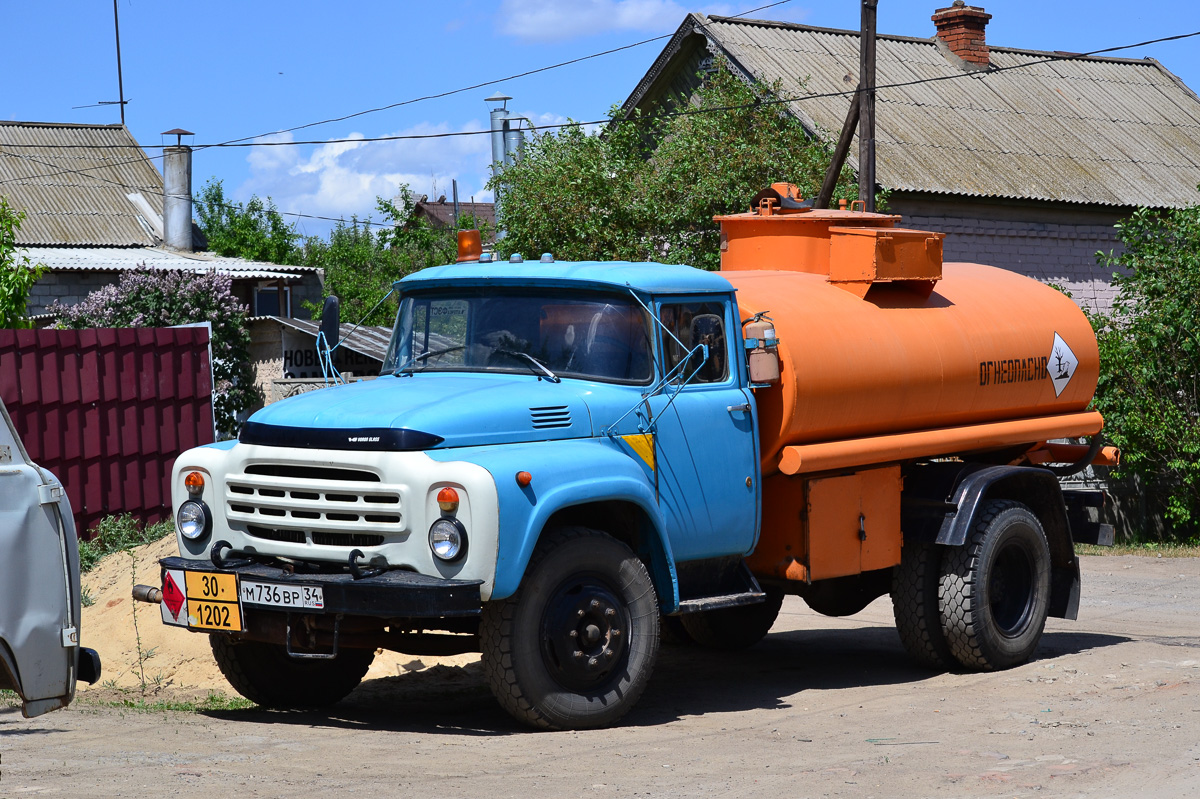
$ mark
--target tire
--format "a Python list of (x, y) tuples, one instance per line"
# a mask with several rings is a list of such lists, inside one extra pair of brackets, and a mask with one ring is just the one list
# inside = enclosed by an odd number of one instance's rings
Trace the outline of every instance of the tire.
[(601, 532), (581, 527), (564, 527), (547, 533), (535, 551), (519, 590), (511, 597), (485, 604), (480, 628), (483, 666), (490, 688), (503, 708), (518, 721), (542, 729), (585, 729), (612, 725), (637, 702), (649, 679), (659, 650), (659, 606), (652, 581), (644, 565), (626, 545)]
[(939, 606), (940, 566), (943, 548), (933, 544), (912, 542), (904, 545), (900, 564), (894, 568), (891, 595), (896, 626), (903, 646), (914, 659), (927, 668), (943, 671), (958, 665), (942, 628)]
[(374, 659), (375, 649), (342, 649), (336, 658), (329, 660), (296, 659), (288, 656), (285, 646), (254, 641), (238, 641), (225, 634), (210, 634), (210, 644), (218, 666), (229, 683), (240, 695), (263, 707), (283, 709), (312, 709), (332, 705), (346, 696), (358, 686)]
[(782, 592), (766, 589), (766, 600), (760, 603), (686, 614), (680, 617), (684, 629), (695, 642), (706, 647), (720, 650), (733, 651), (747, 648), (759, 642), (769, 631), (779, 614), (783, 598)]
[(982, 670), (1004, 669), (1026, 662), (1036, 649), (1044, 629), (1048, 608), (1050, 580), (1050, 556), (1045, 534), (1038, 519), (1026, 505), (1010, 500), (992, 500), (982, 506), (969, 539), (963, 546), (948, 550), (943, 556), (939, 594), (942, 627), (954, 657), (965, 667)]

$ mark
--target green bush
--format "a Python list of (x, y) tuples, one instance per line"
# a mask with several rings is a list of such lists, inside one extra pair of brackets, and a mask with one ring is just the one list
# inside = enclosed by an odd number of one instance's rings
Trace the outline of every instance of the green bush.
[(1200, 525), (1200, 204), (1181, 209), (1163, 210), (1141, 209), (1117, 226), (1124, 253), (1100, 255), (1101, 263), (1120, 269), (1113, 278), (1119, 294), (1109, 315), (1092, 317), (1100, 348), (1101, 372), (1094, 405), (1105, 417), (1105, 436), (1122, 450), (1122, 463), (1112, 476), (1129, 482), (1161, 504), (1160, 513), (1181, 539)]
[(27, 255), (20, 254), (16, 242), (16, 236), (25, 217), (24, 212), (13, 208), (4, 196), (0, 195), (0, 328), (19, 328), (30, 327), (31, 323), (26, 319), (26, 307), (29, 291), (44, 272), (45, 266), (41, 264), (33, 264)]
[(167, 520), (145, 525), (128, 513), (106, 517), (100, 521), (94, 529), (90, 540), (79, 540), (80, 571), (86, 574), (104, 557), (115, 552), (126, 551), (142, 545), (156, 541), (174, 533), (173, 523)]

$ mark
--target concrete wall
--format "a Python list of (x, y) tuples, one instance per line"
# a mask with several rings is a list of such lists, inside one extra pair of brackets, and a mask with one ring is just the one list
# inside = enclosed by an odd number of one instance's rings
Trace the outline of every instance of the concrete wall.
[(896, 194), (890, 199), (890, 211), (901, 214), (903, 226), (947, 233), (943, 254), (946, 261), (970, 261), (1006, 268), (1048, 283), (1065, 286), (1079, 305), (1093, 311), (1108, 312), (1115, 294), (1110, 281), (1112, 270), (1097, 263), (1096, 251), (1120, 250), (1114, 224), (1129, 214), (1131, 209), (1073, 207), (1060, 204), (1007, 203), (1002, 201), (968, 198), (952, 201), (912, 194)]
[(27, 315), (32, 316), (46, 313), (56, 300), (63, 305), (73, 305), (85, 299), (89, 293), (117, 281), (118, 273), (74, 271), (76, 272), (48, 272), (31, 288), (27, 303)]

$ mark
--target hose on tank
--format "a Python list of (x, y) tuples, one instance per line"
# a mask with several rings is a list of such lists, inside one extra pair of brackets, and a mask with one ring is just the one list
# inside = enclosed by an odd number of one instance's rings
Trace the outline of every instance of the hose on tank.
[(1092, 437), (1090, 445), (1088, 450), (1082, 458), (1074, 463), (1064, 466), (1050, 466), (1046, 467), (1057, 476), (1062, 477), (1070, 476), (1078, 473), (1084, 470), (1095, 458), (1099, 453), (1103, 445), (1103, 436), (1099, 433)]

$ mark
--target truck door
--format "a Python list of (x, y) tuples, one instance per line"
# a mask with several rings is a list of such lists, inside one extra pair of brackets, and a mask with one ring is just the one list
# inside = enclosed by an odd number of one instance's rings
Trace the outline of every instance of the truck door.
[[(673, 383), (648, 402), (656, 425), (655, 448), (660, 504), (673, 524), (671, 545), (676, 559), (684, 561), (745, 552), (751, 550), (758, 532), (758, 442), (755, 432), (753, 403), (743, 379), (740, 330), (734, 320), (732, 297), (664, 298), (656, 308), (667, 332), (659, 329), (662, 374), (668, 373), (686, 359)], [(708, 343), (710, 355), (706, 362), (698, 352), (689, 358), (686, 351), (701, 343)]]
[(0, 686), (17, 690), (25, 701), (25, 713), (30, 716), (67, 704), (73, 696), (77, 631), (68, 584), (68, 553), (57, 504), (62, 488), (28, 459), (7, 413), (0, 402), (0, 587)]

